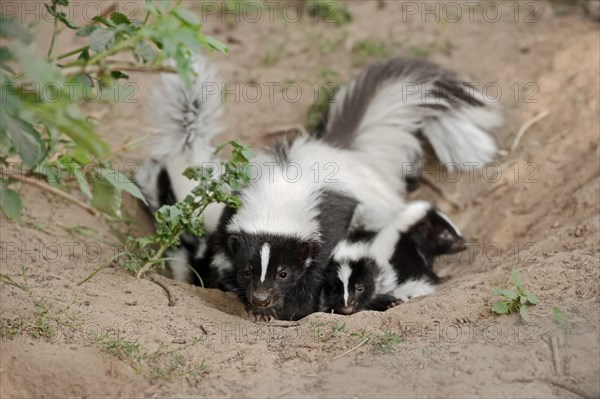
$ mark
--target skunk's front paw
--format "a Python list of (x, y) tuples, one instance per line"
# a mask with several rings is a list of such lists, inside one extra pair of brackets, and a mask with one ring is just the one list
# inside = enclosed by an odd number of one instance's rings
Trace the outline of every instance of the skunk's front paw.
[(388, 305), (388, 309), (392, 308), (401, 304), (405, 302), (403, 299), (396, 299), (396, 300), (392, 302)]
[(255, 307), (247, 309), (248, 319), (255, 322), (269, 322), (277, 318), (274, 309), (270, 308), (253, 308)]

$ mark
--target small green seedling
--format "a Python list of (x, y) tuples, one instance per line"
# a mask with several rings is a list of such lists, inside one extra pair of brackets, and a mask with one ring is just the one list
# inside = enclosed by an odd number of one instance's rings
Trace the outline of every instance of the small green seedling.
[(345, 323), (340, 323), (342, 324), (338, 324), (331, 326), (332, 332), (335, 334), (343, 334), (348, 332), (347, 328)]
[(522, 284), (520, 276), (517, 270), (513, 268), (511, 276), (511, 279), (516, 290), (516, 292), (512, 290), (501, 288), (496, 286), (492, 287), (492, 291), (496, 294), (505, 298), (506, 300), (495, 302), (491, 307), (492, 312), (501, 315), (506, 314), (510, 314), (518, 312), (524, 321), (529, 322), (530, 318), (528, 312), (528, 307), (539, 303), (539, 298), (534, 294), (526, 292)]
[(571, 334), (572, 326), (571, 322), (568, 317), (567, 313), (560, 308), (555, 305), (552, 310), (553, 316), (554, 321), (559, 325), (560, 329), (558, 336), (558, 341), (561, 345), (565, 343)]
[(571, 328), (571, 323), (565, 311), (564, 311), (560, 308), (556, 306), (552, 309), (553, 313), (553, 317), (556, 323), (560, 326), (563, 331), (567, 334), (570, 332)]
[(345, 3), (334, 0), (308, 0), (307, 5), (308, 15), (312, 16), (315, 22), (333, 23), (339, 25), (344, 25), (352, 21), (352, 16)]

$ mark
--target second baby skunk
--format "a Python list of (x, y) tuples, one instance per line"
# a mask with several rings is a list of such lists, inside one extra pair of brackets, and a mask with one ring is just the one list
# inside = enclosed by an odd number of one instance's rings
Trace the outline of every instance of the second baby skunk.
[(352, 228), (347, 237), (338, 244), (331, 257), (321, 295), (321, 311), (348, 315), (364, 310), (375, 310), (382, 311), (412, 298), (426, 295), (434, 292), (439, 279), (433, 269), (433, 264), (436, 257), (461, 251), (465, 249), (464, 241), (459, 231), (446, 216), (427, 202), (417, 201), (408, 204), (405, 210), (394, 223), (378, 232), (365, 230), (360, 227)]

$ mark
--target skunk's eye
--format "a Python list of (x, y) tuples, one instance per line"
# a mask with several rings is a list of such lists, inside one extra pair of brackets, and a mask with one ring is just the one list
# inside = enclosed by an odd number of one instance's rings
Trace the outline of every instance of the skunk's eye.
[(247, 277), (250, 277), (252, 273), (250, 269), (248, 268), (244, 271), (244, 275)]
[(281, 279), (285, 279), (287, 276), (287, 272), (281, 272), (280, 271), (279, 276)]
[(361, 292), (363, 291), (363, 287), (362, 285), (358, 285), (356, 289), (358, 291), (356, 292)]

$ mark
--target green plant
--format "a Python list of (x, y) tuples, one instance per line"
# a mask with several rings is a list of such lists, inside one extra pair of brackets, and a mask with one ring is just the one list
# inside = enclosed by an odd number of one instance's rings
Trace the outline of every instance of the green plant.
[(396, 51), (396, 43), (392, 40), (380, 40), (364, 39), (356, 42), (353, 47), (353, 64), (356, 66), (361, 66), (374, 61), (388, 59), (394, 56)]
[(371, 346), (371, 352), (376, 355), (383, 354), (388, 354), (393, 352), (396, 346), (400, 345), (403, 341), (402, 337), (396, 333), (390, 330), (384, 331), (383, 335), (375, 335), (369, 332), (365, 328), (361, 330), (362, 331), (350, 333), (350, 336), (355, 338), (362, 342), (363, 341), (369, 342)]
[(307, 3), (307, 11), (310, 16), (314, 17), (315, 21), (321, 21), (327, 23), (334, 23), (338, 25), (343, 25), (349, 23), (352, 19), (352, 15), (345, 4), (334, 0), (309, 0)]
[(395, 347), (401, 344), (403, 340), (400, 336), (392, 331), (388, 330), (384, 332), (383, 336), (375, 337), (372, 341), (372, 352), (375, 354), (385, 354), (392, 353)]
[(416, 45), (409, 46), (408, 49), (411, 54), (416, 57), (424, 58), (428, 57), (434, 53), (439, 52), (449, 55), (453, 47), (452, 43), (447, 39), (443, 40), (435, 41), (418, 46)]
[(348, 332), (345, 322), (340, 324), (336, 324), (332, 326), (331, 327), (333, 333), (336, 334), (343, 334)]
[(181, 354), (184, 350), (194, 347), (203, 342), (203, 337), (195, 337), (190, 343), (173, 348), (171, 348), (163, 343), (159, 343), (157, 350), (147, 352), (137, 340), (127, 340), (122, 337), (114, 337), (109, 334), (104, 334), (96, 338), (96, 344), (106, 353), (129, 364), (139, 374), (145, 373), (153, 380), (167, 380), (175, 376), (198, 375), (207, 368), (204, 361), (198, 364), (186, 364)]
[(321, 340), (323, 337), (323, 328), (325, 325), (325, 323), (321, 322), (309, 321), (309, 327), (312, 329), (316, 336), (320, 338)]
[(72, 326), (71, 320), (64, 321), (61, 314), (52, 311), (52, 306), (45, 297), (40, 297), (34, 293), (28, 282), (27, 275), (29, 268), (22, 266), (21, 276), (22, 282), (18, 283), (9, 276), (5, 274), (0, 274), (0, 282), (10, 285), (26, 292), (32, 302), (35, 316), (24, 315), (12, 320), (7, 318), (0, 318), (0, 337), (6, 337), (11, 339), (18, 335), (25, 334), (37, 339), (42, 338), (49, 340), (55, 337), (57, 333), (54, 326)]
[(496, 286), (492, 287), (492, 291), (497, 295), (501, 296), (506, 299), (492, 304), (491, 307), (492, 312), (500, 315), (518, 312), (524, 321), (529, 322), (530, 319), (528, 311), (528, 307), (539, 303), (539, 298), (534, 294), (525, 291), (519, 274), (517, 270), (513, 268), (511, 276), (511, 279), (516, 291), (501, 288)]
[(571, 327), (571, 323), (566, 313), (560, 308), (556, 306), (552, 308), (553, 316), (553, 317), (556, 323), (560, 326), (562, 330), (566, 333), (570, 332)]
[[(90, 117), (78, 105), (91, 101), (116, 102), (126, 101), (132, 94), (132, 87), (123, 85), (120, 81), (127, 80), (129, 71), (162, 71), (178, 73), (187, 84), (193, 80), (192, 55), (204, 48), (227, 52), (226, 46), (212, 37), (201, 34), (201, 23), (197, 16), (181, 7), (180, 2), (145, 1), (146, 15), (141, 21), (115, 11), (106, 17), (99, 15), (93, 18), (93, 24), (77, 27), (63, 10), (69, 4), (69, 0), (51, 0), (45, 7), (54, 18), (54, 28), (45, 59), (36, 56), (33, 28), (23, 26), (15, 20), (4, 16), (0, 16), (0, 37), (7, 46), (0, 46), (0, 193), (2, 210), (11, 220), (20, 221), (23, 204), (15, 184), (29, 184), (67, 199), (93, 213), (96, 209), (112, 216), (121, 217), (121, 193), (125, 191), (143, 200), (141, 193), (127, 175), (112, 169), (109, 160), (119, 149), (112, 151), (96, 132)], [(63, 26), (73, 35), (88, 41), (86, 45), (55, 55), (54, 51), (56, 39)], [(79, 188), (91, 206), (66, 193), (74, 185)], [(131, 61), (116, 60), (114, 56), (128, 53)], [(164, 66), (167, 59), (174, 59), (174, 67)]]
[(204, 221), (202, 217), (204, 210), (212, 203), (223, 203), (229, 207), (237, 208), (242, 205), (235, 193), (250, 182), (248, 163), (250, 159), (254, 154), (250, 148), (242, 145), (235, 141), (230, 141), (218, 147), (215, 153), (219, 153), (226, 145), (232, 146), (232, 154), (230, 160), (221, 165), (222, 169), (221, 173), (216, 173), (212, 168), (196, 167), (187, 169), (184, 174), (188, 178), (198, 181), (198, 184), (184, 200), (173, 205), (164, 205), (155, 213), (156, 225), (156, 233), (150, 236), (130, 240), (128, 244), (128, 251), (117, 256), (126, 256), (125, 269), (135, 273), (138, 277), (158, 267), (163, 267), (167, 259), (163, 256), (165, 251), (179, 245), (181, 235), (186, 232), (199, 237), (204, 236)]

